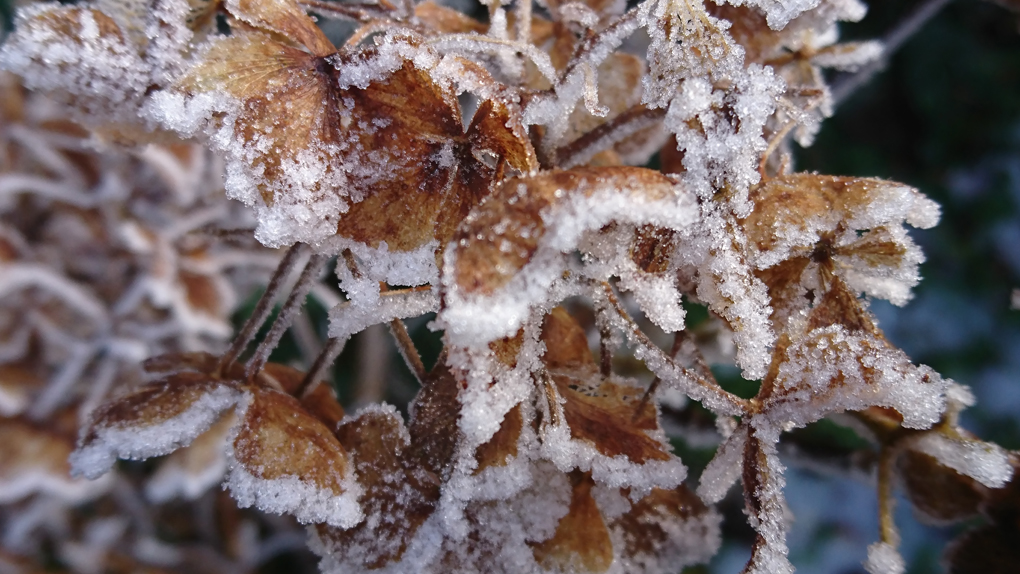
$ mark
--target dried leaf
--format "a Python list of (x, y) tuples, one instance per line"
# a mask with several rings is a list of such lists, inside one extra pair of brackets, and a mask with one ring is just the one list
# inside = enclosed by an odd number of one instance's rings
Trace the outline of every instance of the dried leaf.
[(560, 520), (553, 537), (534, 546), (535, 560), (545, 569), (573, 572), (606, 572), (613, 562), (613, 545), (601, 514), (591, 494), (594, 483), (590, 474), (575, 471), (571, 476), (573, 487), (569, 513)]
[(93, 482), (71, 477), (71, 469), (68, 459), (74, 448), (73, 438), (62, 435), (49, 428), (44, 428), (23, 419), (11, 418), (1, 418), (0, 423), (0, 503), (8, 504), (38, 493), (72, 503), (78, 503), (100, 494), (109, 487), (110, 481)]

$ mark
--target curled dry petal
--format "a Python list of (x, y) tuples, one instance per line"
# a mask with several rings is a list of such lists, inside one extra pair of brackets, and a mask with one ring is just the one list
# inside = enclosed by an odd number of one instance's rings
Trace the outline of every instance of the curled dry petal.
[[(865, 291), (874, 296), (886, 298), (899, 306), (910, 298), (910, 290), (918, 281), (917, 265), (924, 260), (921, 252), (906, 234), (903, 223), (924, 229), (933, 226), (939, 218), (939, 207), (915, 189), (884, 180), (822, 176), (814, 174), (791, 174), (770, 179), (753, 189), (749, 197), (757, 208), (740, 223), (748, 238), (750, 259), (777, 294), (786, 297), (818, 285), (818, 279), (796, 275), (799, 267), (833, 269), (856, 291)], [(792, 300), (780, 299), (775, 307), (781, 309), (781, 303), (794, 304)]]
[(167, 454), (190, 443), (237, 403), (242, 395), (235, 385), (198, 373), (183, 372), (172, 375), (132, 392), (97, 409), (89, 424), (85, 426), (76, 451), (70, 457), (73, 473), (95, 479), (109, 470), (117, 458), (140, 459)]
[(576, 472), (571, 475), (573, 486), (569, 512), (560, 521), (553, 537), (536, 545), (534, 551), (536, 561), (547, 570), (570, 572), (586, 572), (597, 573), (607, 571), (613, 561), (613, 547), (608, 530), (591, 492), (594, 483), (590, 474)]
[(230, 432), (237, 422), (234, 413), (227, 413), (189, 445), (170, 454), (145, 485), (145, 495), (151, 501), (158, 504), (178, 498), (189, 500), (197, 499), (213, 487), (221, 483), (227, 470), (227, 461), (225, 452)]
[(373, 569), (383, 567), (387, 562), (399, 561), (407, 545), (421, 525), (431, 514), (439, 497), (439, 484), (421, 469), (411, 464), (406, 455), (410, 440), (401, 416), (393, 407), (382, 406), (367, 409), (340, 425), (336, 434), (341, 443), (347, 446), (354, 463), (359, 483), (365, 489), (361, 501), (367, 519), (352, 528), (344, 530), (325, 525), (317, 526), (317, 535), (331, 554), (359, 567)]
[(227, 482), (232, 494), (242, 507), (255, 505), (266, 511), (293, 514), (302, 522), (322, 522), (345, 528), (357, 524), (363, 517), (357, 499), (361, 490), (355, 481), (347, 453), (330, 429), (303, 408), (296, 399), (279, 391), (248, 387), (232, 448), (233, 463)]
[(533, 306), (540, 304), (548, 297), (550, 287), (561, 278), (565, 267), (564, 257), (579, 246), (586, 234), (596, 232), (612, 222), (637, 225), (648, 224), (671, 229), (683, 229), (698, 217), (692, 198), (661, 173), (641, 168), (606, 167), (548, 171), (534, 176), (514, 178), (505, 182), (468, 216), (462, 224), (445, 256), (444, 280), (446, 308), (440, 316), (457, 338), (455, 343), (471, 346), (514, 334)]
[(722, 517), (704, 503), (683, 484), (671, 490), (655, 488), (650, 493), (633, 504), (630, 510), (612, 520), (608, 524), (613, 541), (614, 548), (624, 565), (625, 571), (670, 571), (692, 564), (707, 562), (717, 551), (721, 543), (719, 528)]
[(83, 501), (105, 491), (111, 481), (90, 482), (79, 478), (71, 478), (71, 469), (68, 459), (74, 448), (73, 438), (62, 435), (49, 428), (44, 428), (20, 418), (1, 418), (0, 423), (0, 503), (8, 504), (38, 493), (51, 496), (73, 503)]

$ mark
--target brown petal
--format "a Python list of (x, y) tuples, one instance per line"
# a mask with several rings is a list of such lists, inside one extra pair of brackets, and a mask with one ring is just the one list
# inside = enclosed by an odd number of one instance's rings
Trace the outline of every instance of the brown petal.
[(964, 534), (950, 546), (945, 556), (946, 570), (951, 574), (1011, 574), (1015, 572), (1020, 561), (1020, 536), (1015, 525), (1001, 525), (992, 523), (975, 529)]
[(411, 445), (408, 454), (408, 460), (432, 473), (438, 477), (445, 478), (451, 469), (449, 467), (452, 461), (460, 435), (460, 431), (457, 424), (460, 414), (460, 403), (458, 398), (461, 387), (461, 383), (445, 365), (439, 365), (427, 376), (422, 389), (414, 401), (409, 429)]
[(489, 295), (507, 284), (527, 263), (538, 249), (546, 229), (545, 217), (552, 217), (550, 211), (580, 197), (590, 197), (598, 191), (613, 191), (633, 194), (649, 200), (664, 199), (673, 193), (673, 183), (659, 172), (640, 168), (624, 167), (602, 168), (577, 168), (567, 171), (552, 171), (529, 177), (514, 178), (502, 184), (462, 225), (455, 238), (459, 245), (457, 263), (454, 272), (456, 285), (469, 293)]
[(94, 479), (109, 470), (117, 458), (142, 459), (167, 454), (188, 444), (213, 424), (226, 411), (232, 408), (240, 397), (238, 390), (230, 383), (216, 380), (205, 374), (184, 372), (171, 375), (158, 382), (143, 387), (97, 409), (71, 457), (73, 472)]
[(77, 502), (103, 489), (106, 485), (99, 485), (80, 479), (73, 479), (70, 474), (71, 469), (68, 459), (74, 448), (73, 440), (21, 419), (11, 418), (0, 418), (0, 503), (11, 503), (35, 493), (44, 493), (59, 499)]
[(553, 370), (564, 369), (584, 369), (594, 364), (586, 333), (579, 323), (562, 307), (556, 307), (547, 315), (543, 324), (541, 339), (546, 344), (546, 352), (542, 359), (548, 368)]
[(432, 512), (439, 497), (439, 485), (420, 470), (406, 465), (403, 456), (408, 444), (408, 436), (401, 417), (394, 409), (373, 407), (341, 425), (337, 432), (338, 439), (348, 447), (357, 472), (358, 482), (366, 489), (361, 501), (368, 519), (351, 529), (345, 530), (320, 525), (317, 532), (334, 555), (358, 557), (359, 565), (372, 569), (382, 567), (388, 562), (399, 560), (416, 531)]
[(178, 275), (178, 279), (183, 286), (188, 304), (197, 311), (214, 318), (220, 318), (227, 314), (228, 310), (224, 308), (225, 299), (224, 294), (224, 285), (222, 281), (217, 281), (217, 277), (190, 272), (181, 270)]
[(237, 18), (259, 28), (277, 33), (307, 48), (312, 55), (322, 57), (333, 53), (337, 50), (314, 22), (294, 0), (227, 0), (227, 10)]
[(842, 325), (852, 332), (864, 331), (878, 337), (882, 337), (874, 323), (870, 314), (864, 309), (854, 293), (850, 289), (839, 277), (833, 276), (831, 280), (831, 287), (821, 298), (812, 309), (808, 318), (808, 331), (833, 325)]
[(569, 512), (560, 521), (552, 538), (535, 545), (533, 551), (537, 562), (546, 569), (573, 572), (605, 572), (613, 562), (613, 546), (606, 525), (591, 493), (594, 482), (589, 474), (576, 471), (571, 476), (573, 488)]
[[(269, 36), (258, 32), (248, 32), (215, 41), (204, 55), (200, 63), (179, 83), (179, 87), (190, 93), (223, 91), (241, 101), (241, 110), (235, 124), (235, 136), (247, 149), (246, 160), (253, 171), (263, 175), (259, 189), (265, 203), (272, 205), (275, 193), (288, 191), (291, 179), (287, 177), (287, 166), (303, 153), (316, 155), (327, 169), (335, 169), (328, 150), (323, 148), (337, 130), (335, 114), (327, 114), (326, 109), (333, 103), (327, 77), (316, 70), (317, 61), (313, 56), (295, 48), (278, 43)], [(267, 152), (253, 153), (257, 142), (273, 146)], [(324, 193), (313, 186), (311, 192)]]
[(228, 481), (232, 494), (242, 507), (254, 505), (268, 512), (293, 513), (300, 522), (324, 522), (341, 527), (351, 527), (363, 518), (356, 501), (359, 492), (351, 472), (347, 453), (330, 429), (303, 408), (295, 398), (277, 391), (247, 387), (249, 403), (244, 411), (233, 446), (233, 454), (236, 464), (231, 470)]
[(618, 557), (626, 564), (639, 565), (653, 571), (653, 564), (660, 564), (663, 569), (678, 570), (684, 566), (708, 561), (717, 551), (720, 538), (720, 526), (721, 516), (702, 502), (700, 498), (684, 485), (670, 490), (655, 488), (646, 496), (635, 502), (629, 511), (609, 522)]
[(22, 412), (28, 405), (30, 397), (46, 382), (32, 370), (26, 366), (15, 364), (0, 365), (0, 416), (13, 416)]
[(623, 455), (633, 462), (639, 464), (655, 460), (664, 461), (672, 459), (671, 448), (667, 443), (649, 436), (646, 431), (656, 430), (658, 426), (656, 409), (645, 407), (635, 419), (644, 389), (622, 385), (606, 381), (593, 385), (587, 382), (598, 376), (592, 371), (585, 380), (575, 375), (553, 374), (558, 393), (565, 399), (564, 413), (572, 438), (590, 442), (602, 454), (609, 457)]
[(537, 157), (524, 124), (519, 108), (506, 101), (495, 99), (487, 99), (482, 102), (475, 114), (467, 134), (473, 152), (481, 151), (490, 153), (496, 158), (504, 159), (508, 165), (524, 175), (528, 175), (537, 171), (539, 167)]
[(971, 518), (979, 513), (981, 504), (987, 495), (988, 489), (973, 479), (963, 475), (941, 464), (933, 456), (907, 449), (900, 457), (898, 464), (898, 470), (908, 497), (916, 510), (924, 517), (936, 523), (954, 522)]
[(649, 225), (642, 225), (638, 229), (631, 247), (631, 258), (642, 271), (649, 273), (662, 273), (667, 270), (669, 263), (669, 258), (677, 247), (678, 239), (674, 230), (659, 228)]
[(523, 426), (523, 419), (520, 405), (517, 405), (507, 413), (500, 427), (490, 440), (478, 447), (475, 454), (478, 465), (473, 474), (478, 474), (490, 467), (500, 467), (505, 466), (518, 455), (518, 443)]
[(484, 24), (459, 11), (443, 6), (432, 0), (419, 3), (415, 7), (415, 16), (430, 30), (442, 33), (473, 33), (484, 34), (487, 28)]
[(225, 450), (229, 433), (238, 420), (232, 412), (223, 417), (195, 439), (191, 444), (169, 455), (146, 485), (145, 491), (148, 499), (156, 503), (163, 503), (178, 497), (188, 500), (195, 500), (223, 480), (227, 467)]

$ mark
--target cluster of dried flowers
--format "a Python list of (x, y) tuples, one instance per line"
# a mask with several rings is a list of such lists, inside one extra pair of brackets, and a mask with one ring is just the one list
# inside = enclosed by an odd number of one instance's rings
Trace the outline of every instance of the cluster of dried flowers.
[[(782, 433), (834, 415), (874, 442), (882, 524), (865, 566), (872, 574), (904, 572), (890, 506), (897, 479), (918, 510), (937, 520), (956, 521), (985, 512), (992, 522), (960, 539), (953, 555), (972, 557), (1008, 544), (994, 524), (1015, 521), (1014, 455), (961, 430), (957, 413), (974, 401), (967, 389), (912, 361), (886, 340), (866, 306), (870, 297), (905, 304), (924, 258), (905, 230), (935, 226), (940, 209), (917, 190), (893, 182), (790, 172), (790, 137), (806, 146), (832, 107), (822, 69), (853, 69), (879, 56), (878, 43), (837, 43), (836, 23), (864, 17), (858, 0), (676, 0), (486, 3), (469, 14), (432, 1), (224, 0), (98, 0), (74, 5), (43, 3), (22, 8), (0, 55), (4, 75), (0, 130), (0, 385), (4, 561), (25, 565), (45, 555), (76, 571), (195, 568), (186, 548), (123, 518), (172, 499), (197, 499), (221, 481), (237, 503), (306, 522), (322, 572), (671, 572), (708, 560), (720, 547), (718, 503), (740, 478), (755, 542), (746, 573), (788, 573), (783, 468), (777, 450)], [(324, 376), (351, 336), (386, 323), (421, 389), (406, 411), (381, 403), (346, 414)], [(660, 401), (681, 412), (697, 403), (712, 414), (722, 443), (694, 491), (661, 423)], [(254, 568), (294, 536), (288, 522), (259, 527), (266, 515), (239, 517), (199, 554), (235, 568)], [(329, 341), (299, 371), (268, 359), (311, 293), (329, 308)], [(426, 369), (402, 321), (432, 313), (444, 347), (435, 365)], [(757, 396), (743, 399), (717, 384), (706, 358), (738, 365), (745, 379), (762, 381)], [(233, 339), (228, 317), (241, 294), (277, 268), (250, 319)], [(308, 13), (356, 24), (338, 48)], [(690, 304), (706, 305), (712, 317), (696, 334), (684, 320)], [(271, 327), (251, 353), (245, 352), (285, 291), (289, 293)], [(113, 469), (117, 460), (165, 456), (149, 465)], [(332, 260), (342, 298), (319, 275)], [(237, 550), (241, 539), (258, 541), (255, 555)], [(209, 530), (193, 518), (182, 538)], [(641, 168), (658, 152), (661, 169)]]

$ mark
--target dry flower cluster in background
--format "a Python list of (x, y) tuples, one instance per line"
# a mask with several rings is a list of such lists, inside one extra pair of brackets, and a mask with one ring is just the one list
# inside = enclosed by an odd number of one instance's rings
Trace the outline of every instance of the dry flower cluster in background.
[[(1020, 512), (1013, 472), (1020, 458), (959, 428), (958, 413), (975, 402), (968, 389), (911, 360), (886, 339), (867, 307), (871, 299), (908, 302), (924, 257), (906, 230), (935, 226), (940, 208), (917, 190), (895, 182), (794, 172), (789, 156), (791, 140), (808, 146), (834, 102), (822, 70), (855, 70), (881, 57), (879, 42), (838, 43), (837, 25), (866, 15), (858, 0), (764, 0), (524, 1), (453, 7), (431, 1), (224, 0), (99, 0), (90, 3), (25, 5), (0, 57), (0, 337), (0, 565), (21, 571), (116, 572), (266, 571), (274, 558), (308, 544), (324, 572), (673, 572), (710, 560), (721, 544), (719, 503), (739, 481), (755, 540), (745, 573), (789, 573), (783, 467), (777, 452), (784, 433), (828, 417), (873, 442), (872, 457), (860, 465), (877, 478), (880, 521), (864, 567), (872, 574), (904, 573), (892, 511), (893, 490), (901, 487), (918, 512), (942, 523), (986, 516), (948, 550), (947, 561), (958, 573), (1007, 555)], [(365, 404), (346, 414), (330, 381), (331, 366), (349, 339), (384, 324), (421, 389), (409, 404)], [(671, 412), (671, 433), (716, 433), (719, 449), (694, 486), (664, 429), (663, 410)], [(438, 359), (427, 366), (404, 321), (425, 316), (442, 344)], [(731, 364), (760, 387), (751, 399), (723, 389), (711, 364)], [(302, 352), (289, 366), (269, 361), (288, 331)], [(235, 335), (230, 314), (268, 282), (250, 317)], [(318, 342), (308, 297), (328, 310), (328, 340)], [(700, 304), (710, 317), (693, 330), (687, 312)], [(335, 21), (353, 23), (343, 36), (323, 32)]]

